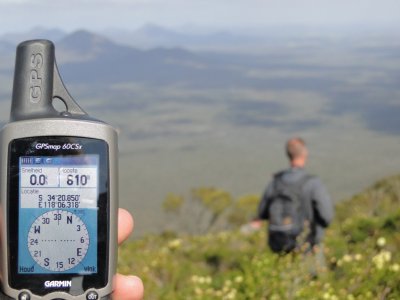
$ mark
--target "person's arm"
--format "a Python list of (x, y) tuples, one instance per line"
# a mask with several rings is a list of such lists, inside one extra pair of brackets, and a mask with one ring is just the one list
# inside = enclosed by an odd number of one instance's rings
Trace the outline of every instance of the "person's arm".
[(267, 220), (268, 218), (268, 211), (269, 199), (272, 194), (272, 189), (273, 189), (272, 185), (272, 181), (268, 186), (263, 195), (259, 204), (258, 209), (258, 218), (260, 219)]
[(313, 188), (312, 189), (312, 202), (314, 213), (315, 219), (318, 224), (323, 227), (328, 227), (331, 222), (333, 218), (334, 214), (334, 210), (332, 202), (329, 194), (319, 178), (312, 179)]

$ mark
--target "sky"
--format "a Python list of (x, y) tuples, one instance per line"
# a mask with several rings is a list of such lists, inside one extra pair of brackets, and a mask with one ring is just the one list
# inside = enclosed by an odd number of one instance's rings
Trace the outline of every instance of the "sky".
[(7, 32), (22, 32), (38, 26), (48, 28), (57, 28), (67, 31), (72, 31), (78, 29), (85, 29), (99, 31), (112, 28), (134, 30), (145, 24), (155, 24), (175, 29), (234, 29), (261, 28), (272, 25), (285, 26), (351, 26), (364, 26), (394, 28), (400, 28), (400, 0), (394, 0), (70, 0), (66, 1), (54, 0), (0, 0), (0, 34)]

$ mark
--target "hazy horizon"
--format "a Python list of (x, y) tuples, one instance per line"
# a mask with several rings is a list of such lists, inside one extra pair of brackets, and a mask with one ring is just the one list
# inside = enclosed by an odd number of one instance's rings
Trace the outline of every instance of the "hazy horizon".
[(273, 26), (286, 26), (297, 27), (306, 26), (317, 30), (324, 27), (347, 28), (391, 28), (400, 29), (400, 3), (396, 0), (353, 0), (349, 1), (343, 0), (330, 1), (312, 0), (251, 1), (241, 0), (233, 1), (221, 0), (215, 1), (205, 0), (172, 0), (168, 1), (154, 0), (119, 0), (115, 1), (103, 0), (98, 1), (92, 0), (81, 1), (73, 0), (68, 2), (44, 0), (35, 1), (31, 0), (0, 0), (0, 18), (2, 22), (0, 33), (26, 31), (33, 27), (44, 25), (48, 28), (57, 28), (69, 32), (82, 28), (98, 32), (113, 28), (129, 30), (134, 30), (146, 24), (155, 24), (178, 31), (211, 31), (228, 30), (236, 32), (247, 29), (266, 28)]

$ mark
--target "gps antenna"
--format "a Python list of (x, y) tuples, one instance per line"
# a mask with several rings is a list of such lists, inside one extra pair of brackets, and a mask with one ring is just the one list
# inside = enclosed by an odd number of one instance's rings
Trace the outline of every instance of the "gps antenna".
[[(46, 118), (75, 115), (86, 116), (86, 112), (73, 100), (63, 83), (58, 70), (55, 59), (55, 48), (53, 42), (46, 40), (31, 40), (20, 43), (17, 48), (13, 88), (10, 120), (13, 121), (36, 118)], [(53, 100), (56, 98), (60, 99), (65, 105), (66, 111), (60, 112), (53, 107)]]

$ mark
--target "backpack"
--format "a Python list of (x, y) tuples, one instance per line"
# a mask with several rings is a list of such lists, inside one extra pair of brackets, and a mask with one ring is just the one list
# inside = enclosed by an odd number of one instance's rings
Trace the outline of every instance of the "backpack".
[(274, 185), (274, 192), (269, 199), (268, 216), (269, 221), (268, 232), (268, 242), (269, 246), (273, 252), (282, 253), (288, 253), (294, 250), (299, 244), (298, 240), (302, 233), (307, 220), (307, 216), (302, 189), (304, 185), (311, 176), (307, 175), (302, 176), (299, 180), (293, 183), (285, 183), (282, 179), (282, 173), (275, 176)]

